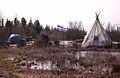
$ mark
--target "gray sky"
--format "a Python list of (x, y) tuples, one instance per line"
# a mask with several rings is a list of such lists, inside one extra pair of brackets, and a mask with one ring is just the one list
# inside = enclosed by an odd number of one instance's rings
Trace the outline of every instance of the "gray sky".
[(19, 20), (21, 17), (25, 17), (28, 21), (32, 18), (34, 20), (39, 19), (41, 24), (45, 26), (46, 24), (54, 26), (54, 27), (58, 25), (56, 24), (62, 25), (66, 27), (67, 26), (69, 21), (82, 21), (84, 26), (85, 26), (85, 29), (89, 29), (93, 24), (95, 20), (95, 12), (97, 11), (101, 11), (100, 18), (101, 22), (107, 24), (109, 22), (111, 22), (113, 24), (118, 24), (120, 21), (120, 0), (0, 0), (0, 9), (2, 13), (2, 15), (5, 19), (8, 18), (12, 20), (17, 16)]

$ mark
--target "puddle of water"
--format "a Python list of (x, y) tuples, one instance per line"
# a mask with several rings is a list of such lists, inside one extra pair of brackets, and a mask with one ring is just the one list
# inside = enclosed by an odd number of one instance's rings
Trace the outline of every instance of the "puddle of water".
[(9, 57), (3, 60), (11, 61), (14, 61), (14, 57), (10, 56), (12, 57)]
[(72, 46), (74, 42), (75, 41), (60, 41), (60, 45), (68, 46)]
[(81, 57), (93, 57), (93, 58), (97, 56), (109, 56), (120, 57), (120, 52), (103, 52), (91, 51), (79, 51), (81, 52), (76, 52), (75, 56), (78, 60), (80, 56)]
[[(99, 70), (99, 71), (104, 73), (109, 71), (109, 72), (113, 69), (109, 66), (105, 64), (109, 64), (109, 58), (107, 62), (106, 59), (107, 58), (109, 57), (111, 59), (112, 57), (116, 58), (112, 60), (116, 60), (120, 62), (120, 53), (118, 52), (105, 52), (89, 51), (80, 51), (78, 52), (73, 53), (74, 58), (78, 59), (76, 60), (78, 61), (71, 61), (74, 59), (70, 58), (72, 59), (67, 59), (67, 56), (61, 63), (61, 59), (55, 59), (56, 61), (56, 63), (52, 63), (54, 62), (51, 60), (40, 62), (36, 62), (33, 64), (31, 64), (29, 68), (32, 69), (36, 69), (40, 70), (38, 69), (47, 70), (59, 70), (70, 69), (81, 70), (85, 69), (84, 70), (87, 68), (87, 70), (90, 69), (88, 70), (92, 72), (93, 70), (94, 72), (98, 70)], [(93, 64), (93, 65), (88, 66), (90, 67), (85, 67), (84, 64), (84, 63), (88, 64), (90, 63)], [(99, 61), (102, 63), (95, 65), (94, 66), (94, 62), (94, 61), (99, 62)], [(83, 63), (82, 66), (80, 62), (81, 62)], [(95, 60), (97, 58), (100, 60)], [(106, 62), (105, 63), (101, 62), (102, 61)], [(85, 59), (80, 59), (83, 58)]]
[(54, 63), (53, 65), (51, 61), (47, 61), (45, 62), (37, 62), (36, 64), (32, 65), (31, 65), (30, 69), (37, 69), (50, 70), (57, 69), (57, 67)]

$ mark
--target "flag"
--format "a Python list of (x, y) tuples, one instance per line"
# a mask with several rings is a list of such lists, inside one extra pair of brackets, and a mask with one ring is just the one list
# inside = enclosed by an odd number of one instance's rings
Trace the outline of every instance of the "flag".
[(57, 30), (60, 31), (61, 31), (65, 32), (69, 29), (62, 26), (58, 25), (57, 25)]

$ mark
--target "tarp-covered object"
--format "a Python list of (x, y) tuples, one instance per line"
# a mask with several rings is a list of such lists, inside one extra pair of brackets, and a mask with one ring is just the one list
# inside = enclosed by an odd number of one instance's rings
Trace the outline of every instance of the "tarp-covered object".
[(25, 46), (27, 43), (26, 38), (25, 40), (24, 38), (20, 40), (20, 42), (21, 46)]
[(99, 20), (98, 18), (99, 14), (96, 13), (96, 19), (95, 23), (94, 23), (92, 28), (89, 33), (85, 36), (84, 41), (82, 43), (82, 47), (107, 47), (111, 46), (111, 40), (109, 36), (106, 32)]

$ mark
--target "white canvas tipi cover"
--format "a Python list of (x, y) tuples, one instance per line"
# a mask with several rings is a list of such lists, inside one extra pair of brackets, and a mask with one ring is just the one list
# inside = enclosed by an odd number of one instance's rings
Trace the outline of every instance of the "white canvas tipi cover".
[(96, 19), (95, 23), (94, 23), (92, 28), (89, 33), (85, 36), (84, 41), (82, 43), (82, 47), (100, 47), (111, 46), (111, 39), (110, 38), (103, 27), (98, 18), (99, 14), (96, 13)]

